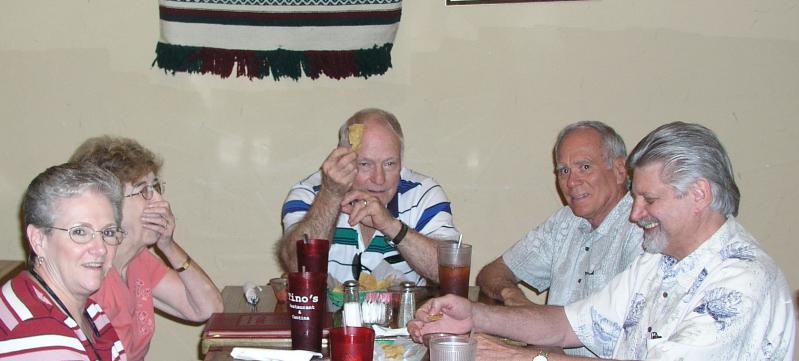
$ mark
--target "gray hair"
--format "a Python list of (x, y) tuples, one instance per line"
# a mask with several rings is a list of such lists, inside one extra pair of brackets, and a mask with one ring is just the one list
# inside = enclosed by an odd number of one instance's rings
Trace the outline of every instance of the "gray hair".
[(359, 111), (354, 114), (340, 127), (338, 136), (339, 140), (339, 146), (349, 146), (349, 126), (353, 124), (363, 124), (366, 120), (373, 116), (382, 121), (394, 132), (398, 139), (400, 144), (400, 154), (404, 154), (404, 136), (400, 124), (395, 115), (387, 111), (377, 108), (367, 108)]
[(701, 178), (707, 179), (711, 185), (712, 198), (711, 208), (726, 216), (737, 216), (740, 199), (740, 193), (734, 179), (732, 164), (723, 146), (713, 131), (701, 125), (681, 122), (673, 122), (659, 127), (650, 133), (636, 145), (628, 160), (628, 164), (631, 169), (655, 163), (663, 163), (663, 169), (660, 176), (663, 181), (673, 187), (680, 197), (685, 195), (691, 185)]
[(621, 137), (613, 128), (602, 122), (598, 121), (579, 121), (566, 126), (559, 133), (553, 149), (554, 162), (556, 163), (559, 158), (559, 148), (565, 138), (573, 132), (582, 129), (592, 129), (597, 131), (601, 135), (604, 150), (603, 153), (607, 167), (611, 167), (615, 159), (622, 158), (626, 158), (627, 154), (625, 143)]
[[(22, 207), (25, 227), (32, 225), (40, 228), (53, 226), (57, 215), (57, 204), (59, 200), (79, 196), (89, 191), (95, 191), (107, 197), (111, 204), (116, 225), (120, 226), (122, 215), (123, 190), (120, 181), (111, 172), (87, 163), (67, 163), (50, 167), (35, 177), (29, 185), (23, 198)], [(44, 231), (48, 235), (53, 231), (47, 227)]]

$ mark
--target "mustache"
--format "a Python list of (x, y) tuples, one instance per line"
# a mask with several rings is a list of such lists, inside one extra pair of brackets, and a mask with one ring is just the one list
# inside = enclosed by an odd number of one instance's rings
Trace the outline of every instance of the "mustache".
[(653, 224), (659, 223), (659, 221), (655, 218), (651, 216), (647, 216), (647, 217), (641, 219), (636, 222), (637, 225), (642, 228), (645, 228)]

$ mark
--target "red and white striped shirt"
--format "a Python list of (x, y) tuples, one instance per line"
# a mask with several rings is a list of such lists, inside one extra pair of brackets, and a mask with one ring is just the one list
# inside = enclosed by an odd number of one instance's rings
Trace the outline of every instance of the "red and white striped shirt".
[(23, 272), (4, 284), (0, 290), (0, 360), (96, 360), (95, 349), (102, 360), (121, 361), (127, 360), (124, 349), (108, 318), (99, 305), (88, 299), (85, 308), (100, 334), (94, 338), (94, 347), (89, 341), (76, 322), (59, 308), (45, 291), (33, 280), (28, 272)]

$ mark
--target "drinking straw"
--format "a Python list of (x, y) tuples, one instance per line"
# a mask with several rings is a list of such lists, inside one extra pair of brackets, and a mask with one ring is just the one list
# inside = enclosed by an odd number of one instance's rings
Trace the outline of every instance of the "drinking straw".
[(304, 244), (309, 244), (309, 238), (307, 233), (305, 233), (303, 234)]
[(462, 238), (462, 234), (460, 234), (459, 237), (457, 245), (457, 248), (460, 248), (461, 246)]

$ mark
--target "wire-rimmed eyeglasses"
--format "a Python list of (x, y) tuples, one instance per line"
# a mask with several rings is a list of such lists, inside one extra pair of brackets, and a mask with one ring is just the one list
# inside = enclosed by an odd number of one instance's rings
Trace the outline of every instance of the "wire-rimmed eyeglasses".
[(160, 181), (155, 183), (151, 184), (144, 185), (140, 191), (126, 195), (124, 197), (133, 197), (140, 194), (143, 199), (148, 200), (152, 199), (154, 192), (157, 192), (162, 195), (165, 190), (165, 182)]
[(97, 231), (87, 226), (81, 225), (68, 228), (51, 227), (45, 227), (52, 229), (66, 231), (72, 241), (78, 244), (86, 244), (93, 240), (96, 233), (100, 233), (103, 240), (106, 244), (113, 246), (121, 244), (125, 237), (125, 233), (121, 228), (114, 226), (108, 227)]

